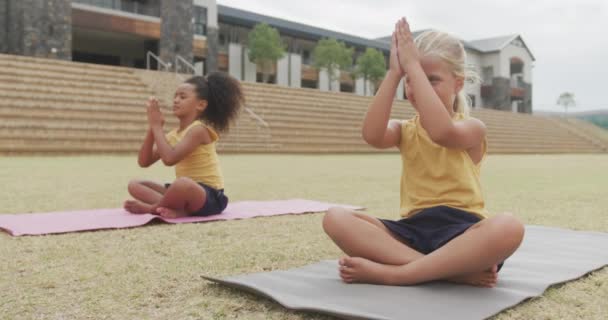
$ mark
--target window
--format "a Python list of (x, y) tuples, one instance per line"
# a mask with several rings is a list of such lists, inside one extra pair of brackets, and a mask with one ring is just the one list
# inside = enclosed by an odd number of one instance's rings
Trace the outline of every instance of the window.
[(205, 7), (198, 6), (194, 6), (193, 18), (194, 22), (194, 34), (199, 35), (206, 35), (207, 33), (207, 8)]

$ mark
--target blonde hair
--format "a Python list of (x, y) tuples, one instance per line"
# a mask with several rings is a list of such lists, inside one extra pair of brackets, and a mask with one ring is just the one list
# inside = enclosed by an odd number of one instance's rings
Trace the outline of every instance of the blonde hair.
[[(467, 82), (476, 83), (480, 80), (478, 75), (475, 71), (467, 62), (466, 52), (460, 40), (446, 33), (433, 30), (429, 30), (424, 32), (415, 38), (414, 42), (419, 52), (421, 57), (428, 56), (432, 56), (440, 58), (449, 65), (453, 75), (462, 78)], [(470, 98), (466, 95), (464, 87), (458, 92), (454, 106), (454, 111), (468, 115), (471, 103)]]

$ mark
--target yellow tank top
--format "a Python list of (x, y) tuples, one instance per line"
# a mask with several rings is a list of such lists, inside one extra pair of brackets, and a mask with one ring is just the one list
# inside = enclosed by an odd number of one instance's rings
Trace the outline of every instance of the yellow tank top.
[[(481, 161), (476, 165), (465, 150), (449, 149), (434, 143), (423, 128), (418, 115), (411, 119), (403, 122), (401, 129), (401, 142), (400, 149), (402, 161), (401, 196), (400, 214), (404, 217), (410, 217), (423, 209), (438, 206), (448, 206), (470, 212), (482, 218), (486, 217), (480, 181), (480, 169)], [(456, 121), (463, 120), (466, 116), (457, 112), (452, 119)], [(487, 143), (483, 140), (483, 154), (485, 158)]]
[(212, 128), (205, 126), (201, 121), (197, 120), (180, 132), (175, 128), (166, 135), (168, 141), (171, 146), (175, 146), (178, 142), (182, 140), (189, 130), (198, 125), (204, 126), (208, 131), (211, 137), (212, 142), (208, 144), (202, 144), (195, 148), (193, 152), (177, 163), (175, 166), (176, 178), (187, 177), (197, 182), (203, 183), (216, 189), (224, 189), (223, 179), (219, 165), (218, 157), (216, 151), (216, 143), (219, 139), (218, 134)]

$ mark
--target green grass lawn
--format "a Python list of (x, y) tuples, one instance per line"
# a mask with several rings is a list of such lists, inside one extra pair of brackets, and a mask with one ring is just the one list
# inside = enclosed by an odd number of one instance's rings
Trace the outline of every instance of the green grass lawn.
[[(133, 229), (15, 238), (0, 232), (0, 319), (333, 319), (316, 314), (288, 311), (270, 300), (203, 281), (201, 275), (220, 276), (298, 267), (324, 259), (336, 259), (341, 253), (324, 234), (321, 227), (321, 213), (210, 223), (175, 225), (157, 224)], [(232, 201), (302, 198), (366, 206), (368, 213), (379, 217), (398, 218), (400, 164), (399, 155), (221, 155), (227, 193)], [(512, 156), (488, 156), (483, 167), (483, 186), (488, 208), (493, 213), (510, 211), (528, 224), (564, 227), (579, 230), (608, 231), (608, 155), (570, 155)], [(173, 180), (173, 169), (157, 165), (149, 169), (137, 168), (135, 157), (92, 156), (88, 157), (0, 157), (1, 213), (19, 213), (64, 210), (119, 207), (127, 197), (126, 184), (131, 178), (145, 178), (163, 182)], [(608, 267), (579, 280), (553, 287), (542, 296), (499, 314), (495, 319), (604, 319), (608, 313)]]

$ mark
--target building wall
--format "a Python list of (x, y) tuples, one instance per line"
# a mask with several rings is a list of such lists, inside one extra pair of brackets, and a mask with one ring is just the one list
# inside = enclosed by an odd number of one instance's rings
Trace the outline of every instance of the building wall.
[(290, 55), (289, 53), (290, 59), (290, 86), (295, 88), (299, 88), (301, 87), (302, 77), (302, 59), (301, 55), (295, 53), (291, 53)]
[(243, 62), (244, 66), (244, 80), (246, 81), (255, 83), (257, 79), (257, 65), (249, 60), (249, 50), (247, 49), (244, 54)]
[(8, 51), (8, 43), (7, 34), (8, 36), (7, 30), (9, 21), (8, 20), (7, 9), (8, 11), (8, 1), (4, 0), (5, 1), (0, 1), (0, 53), (7, 53)]
[(236, 43), (230, 43), (228, 49), (228, 57), (229, 61), (228, 73), (233, 77), (239, 80), (243, 80), (243, 76), (242, 57), (243, 50), (241, 45)]
[(23, 55), (23, 42), (21, 41), (23, 33), (23, 7), (19, 4), (17, 0), (6, 0), (7, 12), (7, 25), (6, 29), (7, 47), (7, 51), (5, 52), (12, 54)]
[(217, 2), (216, 0), (194, 0), (193, 5), (207, 8), (207, 27), (209, 28), (213, 28), (218, 29), (218, 18), (217, 20), (218, 15)]
[[(322, 91), (330, 91), (330, 80), (328, 71), (325, 69), (321, 69), (319, 72), (319, 77), (318, 88)], [(331, 83), (331, 91), (334, 92), (339, 92), (340, 90), (340, 84), (339, 80), (333, 80)], [(339, 70), (335, 70), (334, 75), (334, 79), (340, 79), (340, 75), (341, 71)]]
[(194, 33), (192, 21), (193, 5), (193, 0), (187, 0), (177, 1), (169, 0), (161, 0), (161, 30), (159, 46), (159, 53), (161, 60), (174, 63), (176, 55), (179, 55), (189, 62), (193, 63), (193, 43)]
[(21, 55), (71, 60), (71, 41), (72, 33), (71, 10), (71, 0), (50, 0), (46, 1), (30, 0), (5, 0), (3, 4), (6, 18), (1, 21), (9, 26), (5, 28), (5, 48), (4, 52)]
[(512, 44), (508, 44), (500, 53), (501, 71), (502, 69), (501, 76), (508, 78), (510, 78), (510, 58), (515, 57), (520, 58), (524, 63), (524, 67), (523, 71), (524, 75), (524, 81), (527, 83), (532, 83), (532, 70), (533, 62), (531, 57), (528, 52), (525, 48), (516, 46)]
[(510, 79), (502, 77), (496, 77), (492, 80), (491, 89), (491, 95), (484, 100), (484, 107), (488, 107), (493, 109), (509, 111), (512, 109), (511, 92), (511, 84)]
[[(504, 69), (501, 62), (501, 57), (499, 52), (492, 52), (479, 55), (481, 85), (486, 91), (485, 95), (480, 95), (479, 105), (485, 108), (489, 108), (501, 110), (508, 110), (511, 108), (510, 89), (510, 82), (509, 77), (504, 75), (506, 71)], [(491, 75), (484, 74), (484, 69), (491, 66), (492, 70)]]
[(532, 73), (533, 65), (533, 61), (527, 49), (520, 45), (515, 44), (520, 41), (517, 38), (516, 41), (506, 46), (501, 52), (501, 60), (505, 65), (509, 65), (509, 73), (510, 71), (510, 61), (512, 57), (516, 57), (522, 60), (524, 64), (523, 69), (523, 84), (518, 82), (518, 87), (522, 87), (524, 91), (524, 95), (519, 103), (520, 103), (520, 107), (519, 112), (532, 113), (532, 81), (533, 77)]
[[(500, 59), (500, 54), (497, 52), (493, 53), (486, 53), (481, 55), (480, 57), (481, 67), (487, 67), (489, 66), (493, 68), (493, 74), (492, 78), (501, 76), (502, 73)], [(482, 79), (482, 81), (490, 81), (491, 83), (491, 79)]]
[(404, 100), (405, 98), (405, 94), (404, 81), (402, 78), (397, 88), (396, 95), (396, 99), (400, 100)]
[[(493, 108), (501, 110), (532, 113), (532, 75), (533, 61), (528, 51), (520, 44), (518, 45), (519, 40), (517, 39), (499, 52), (495, 53), (484, 54), (481, 58), (481, 67), (492, 66), (494, 71), (493, 80), (484, 79), (485, 92), (482, 104), (485, 107)], [(511, 58), (517, 58), (523, 61), (523, 84), (511, 79)], [(523, 95), (516, 98), (512, 96), (513, 92), (512, 88), (518, 88), (523, 89)]]
[(289, 86), (289, 52), (282, 57), (282, 58), (277, 61), (277, 79), (276, 83), (279, 85), (285, 86)]
[[(465, 84), (465, 92), (469, 95), (473, 96), (474, 102), (474, 107), (476, 108), (480, 107), (482, 102), (481, 97), (481, 81), (477, 81), (472, 83), (467, 81)], [(467, 62), (471, 67), (472, 71), (474, 71), (478, 77), (481, 77), (481, 71), (482, 59), (480, 54), (474, 51), (467, 50)]]
[(207, 32), (206, 37), (207, 42), (206, 67), (206, 72), (218, 71), (219, 38), (219, 30), (218, 17), (217, 0), (194, 0), (193, 5), (207, 8)]
[(207, 31), (207, 54), (206, 58), (207, 66), (207, 70), (210, 72), (217, 71), (219, 68), (219, 39), (218, 41), (219, 33), (219, 28), (215, 27), (208, 26)]
[(532, 103), (533, 99), (532, 90), (532, 84), (525, 84), (524, 89), (525, 87), (525, 93), (523, 103), (523, 108), (524, 108), (523, 112), (528, 113), (532, 113)]
[(282, 59), (277, 61), (277, 84), (291, 87), (300, 88), (302, 80), (302, 60), (300, 55), (296, 53), (286, 52)]
[[(373, 90), (374, 90), (372, 83), (370, 81), (366, 81), (365, 82), (363, 78), (357, 78), (355, 82), (355, 94), (359, 95), (372, 96), (373, 96), (374, 92)], [(399, 91), (397, 91), (396, 96), (397, 100), (399, 97)], [(403, 90), (401, 90), (402, 94)]]

